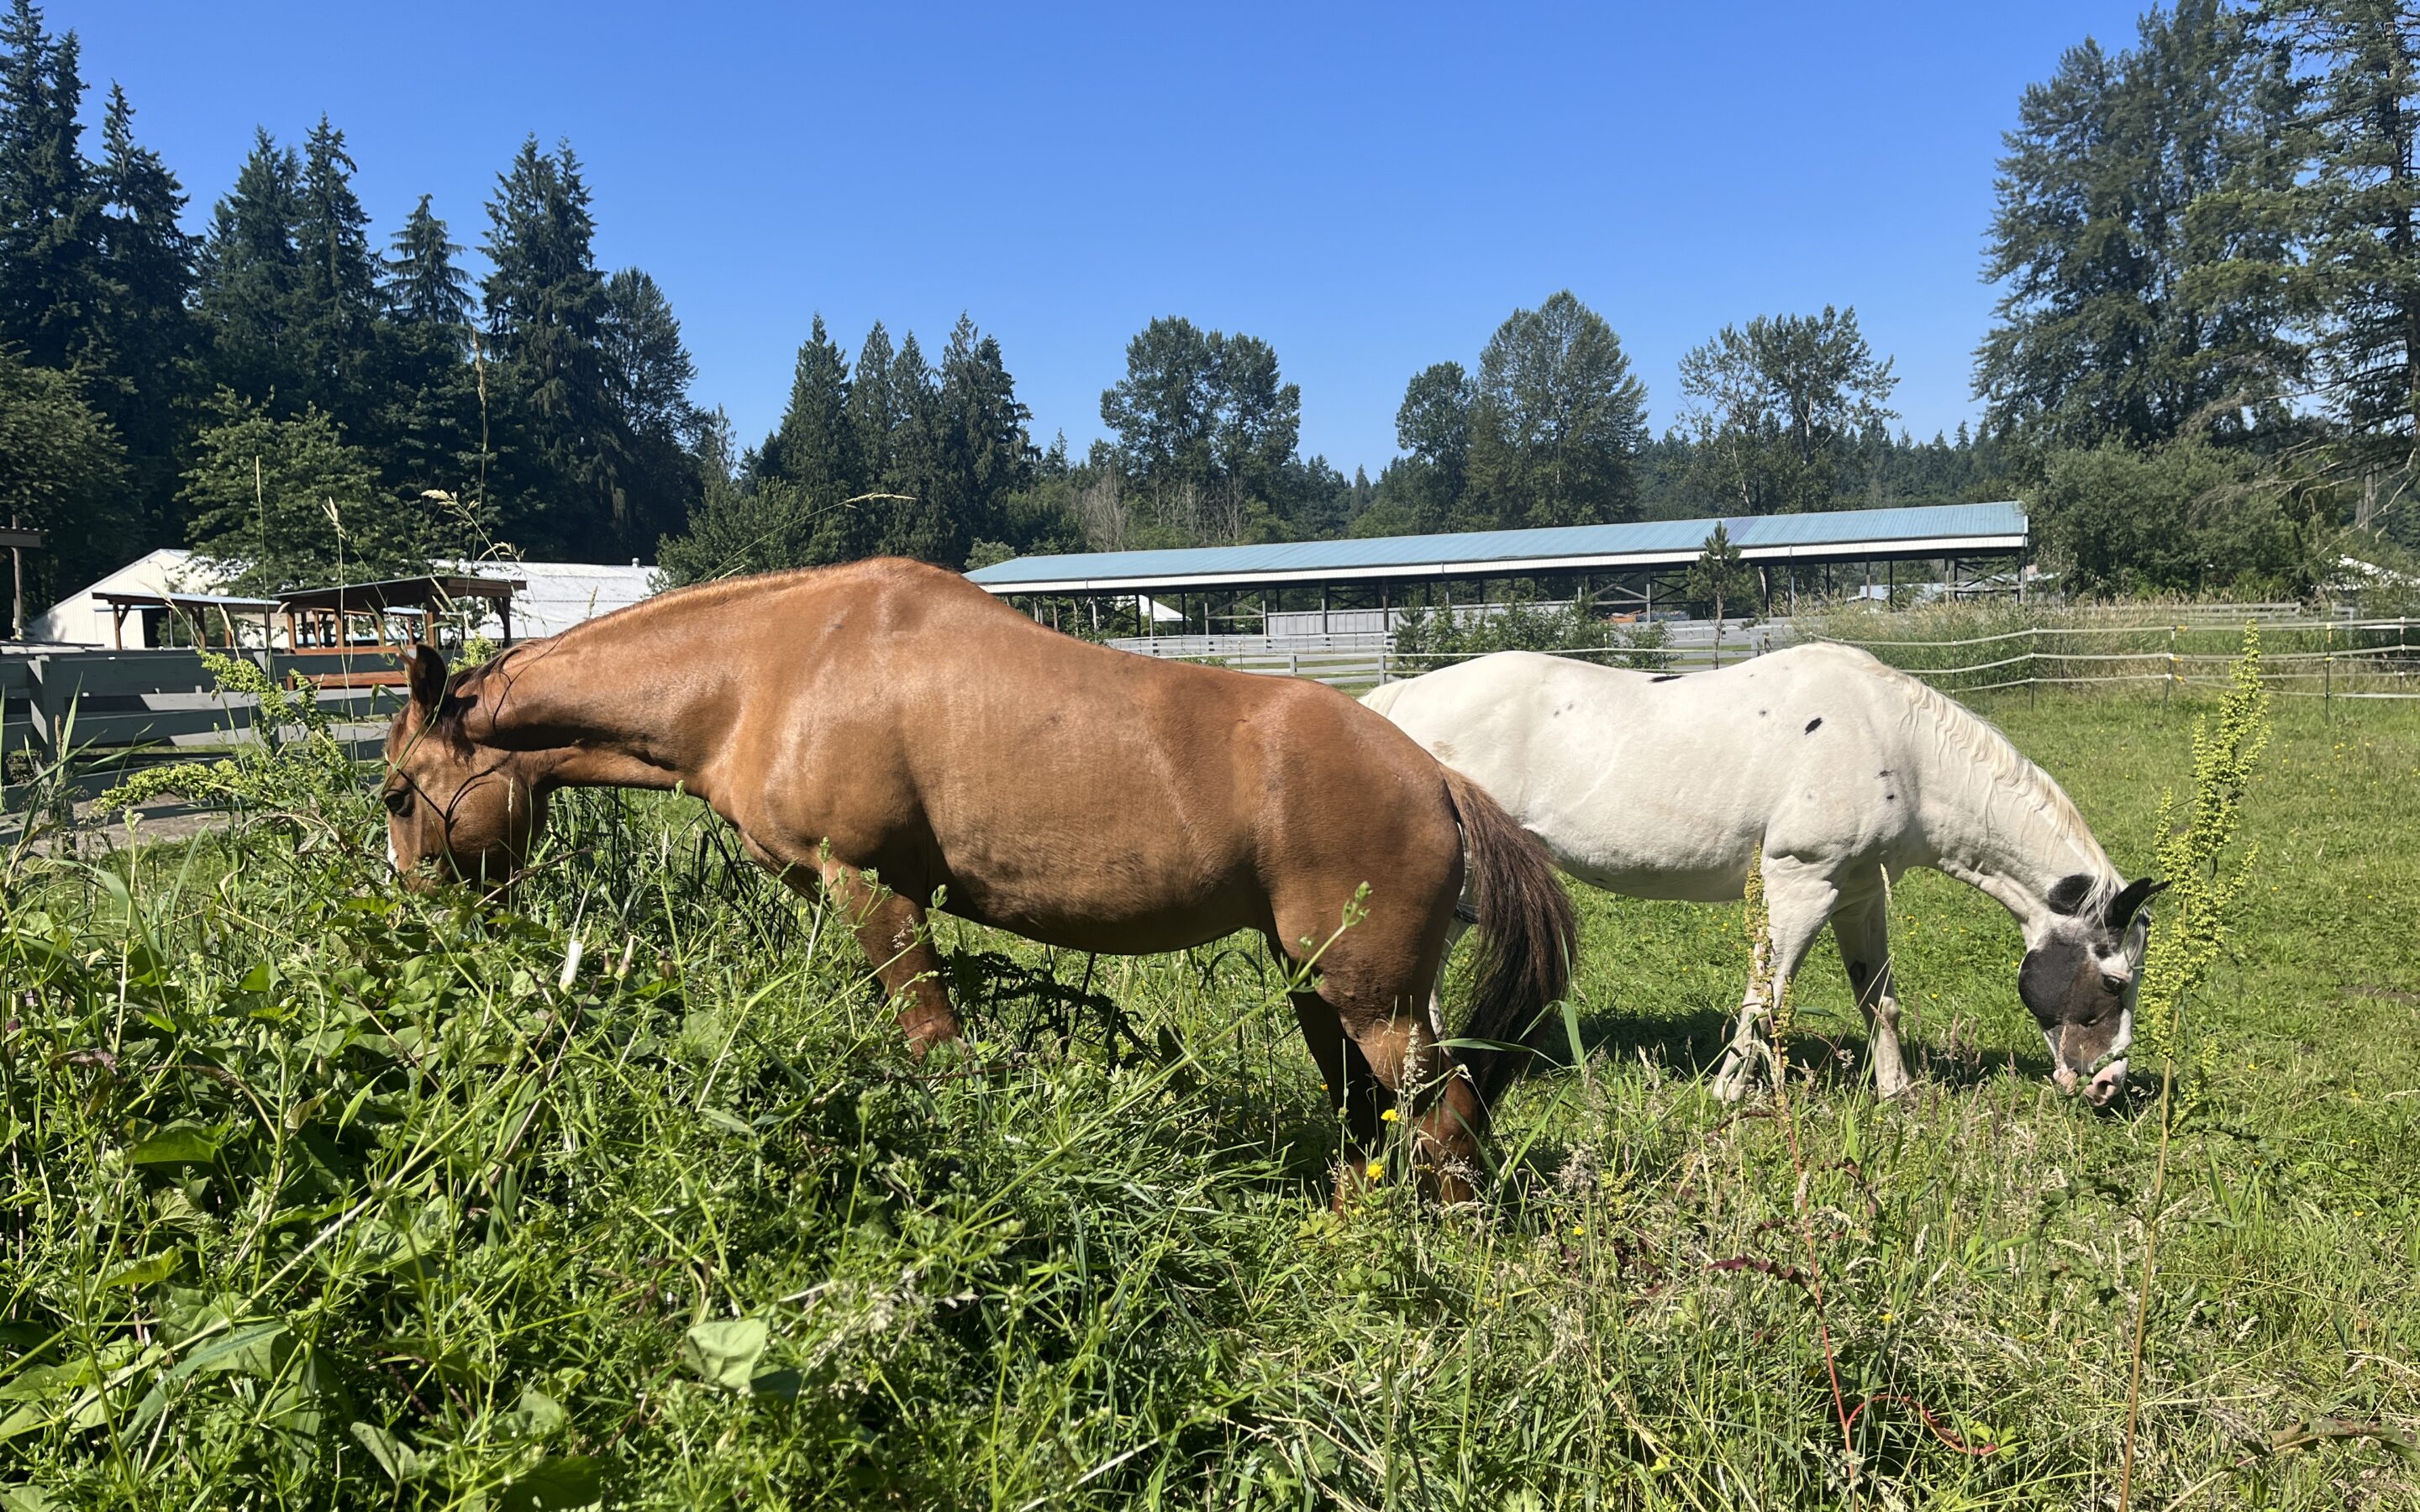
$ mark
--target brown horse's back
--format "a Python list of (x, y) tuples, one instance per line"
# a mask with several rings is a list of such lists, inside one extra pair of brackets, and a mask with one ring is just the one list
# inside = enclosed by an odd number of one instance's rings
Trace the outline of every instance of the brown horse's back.
[(1039, 626), (954, 575), (911, 563), (881, 561), (768, 584), (748, 606), (762, 628), (736, 649), (734, 671), (752, 685), (749, 715), (713, 779), (719, 806), (764, 806), (761, 815), (733, 811), (744, 831), (832, 841), (836, 854), (871, 856), (887, 885), (922, 899), (943, 888), (949, 911), (1056, 945), (1122, 954), (1177, 949), (1244, 929), (1277, 930), (1292, 948), (1301, 933), (1332, 933), (1354, 889), (1366, 881), (1375, 907), (1428, 903), (1458, 878), (1461, 847), (1440, 768), (1388, 722), (1317, 685), (1148, 658), (1082, 642)]

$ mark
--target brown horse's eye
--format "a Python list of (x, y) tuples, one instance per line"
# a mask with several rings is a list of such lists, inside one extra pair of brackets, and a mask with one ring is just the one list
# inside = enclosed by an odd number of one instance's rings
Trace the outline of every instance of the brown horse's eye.
[(411, 810), (412, 799), (410, 790), (398, 788), (387, 791), (383, 796), (384, 805), (389, 813), (398, 818), (405, 817)]

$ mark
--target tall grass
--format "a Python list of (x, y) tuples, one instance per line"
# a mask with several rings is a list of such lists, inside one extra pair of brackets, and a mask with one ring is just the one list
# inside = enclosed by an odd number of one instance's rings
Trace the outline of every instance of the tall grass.
[[(1440, 1214), (1390, 1180), (1329, 1211), (1334, 1131), (1272, 970), (1239, 943), (1146, 961), (1085, 961), (944, 920), (938, 928), (977, 1041), (911, 1061), (837, 919), (754, 873), (710, 815), (677, 799), (574, 794), (512, 915), (392, 889), (371, 804), (331, 793), (310, 825), (267, 822), (96, 860), (32, 856), (0, 894), (0, 1096), (12, 1195), (0, 1238), (0, 1496), (20, 1506), (1485, 1506), (2075, 1505), (2113, 1495), (2124, 1423), (2129, 1298), (2157, 1125), (2057, 1098), (2013, 993), (2014, 928), (1980, 896), (1925, 873), (1900, 888), (1894, 954), (1924, 1089), (1902, 1109), (1869, 1099), (1853, 1003), (1826, 947), (1792, 994), (1797, 1164), (1774, 1119), (1716, 1105), (1701, 1088), (1748, 964), (1738, 911), (1581, 897), (1588, 935), (1574, 1013), (1507, 1107), (1487, 1202)], [(2184, 1490), (2282, 1505), (2412, 1505), (2411, 1472), (2369, 1439), (2272, 1436), (2305, 1422), (2409, 1427), (2420, 1403), (2415, 1114), (2414, 887), (2397, 820), (2420, 764), (2420, 720), (2395, 707), (2334, 720), (2287, 706), (2249, 829), (2287, 887), (2258, 895), (2202, 1003), (2214, 1113), (2177, 1131), (2159, 1295), (2149, 1314), (2137, 1495), (2151, 1505)], [(2155, 796), (2188, 759), (2180, 711), (2049, 698), (1996, 716), (2066, 782), (2118, 855), (2149, 855)], [(1833, 1351), (1854, 1426), (1844, 1443), (1810, 1310), (1801, 1212), (1820, 1254)]]

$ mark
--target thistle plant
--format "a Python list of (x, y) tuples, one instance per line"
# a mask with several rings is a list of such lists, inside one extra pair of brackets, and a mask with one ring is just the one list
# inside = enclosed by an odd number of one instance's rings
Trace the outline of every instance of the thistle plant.
[(2174, 1066), (2181, 1041), (2183, 1002), (2210, 973), (2232, 936), (2234, 908), (2249, 881), (2259, 854), (2257, 844), (2245, 844), (2232, 868), (2223, 865), (2240, 832), (2242, 803), (2270, 734), (2269, 695), (2262, 678), (2257, 627), (2247, 624), (2242, 654), (2230, 669), (2230, 689), (2222, 697), (2215, 722), (2197, 718), (2194, 737), (2195, 764), (2192, 792), (2180, 804), (2173, 791), (2164, 793), (2157, 815), (2157, 873), (2171, 882), (2161, 910), (2169, 917), (2148, 943), (2138, 1011), (2138, 1035), (2147, 1053), (2165, 1066)]

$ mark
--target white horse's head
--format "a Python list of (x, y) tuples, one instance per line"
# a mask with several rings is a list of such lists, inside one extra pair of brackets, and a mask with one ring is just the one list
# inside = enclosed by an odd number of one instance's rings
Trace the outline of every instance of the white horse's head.
[(2094, 1106), (2106, 1106), (2125, 1086), (2133, 1016), (2149, 919), (2144, 904), (2166, 885), (2142, 877), (2112, 894), (2096, 887), (2093, 877), (2079, 873), (2061, 878), (2046, 897), (2051, 915), (2028, 940), (2019, 977), (2019, 995), (2035, 1017), (2052, 1055), (2054, 1078), (2063, 1090), (2082, 1089)]

